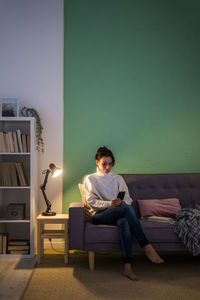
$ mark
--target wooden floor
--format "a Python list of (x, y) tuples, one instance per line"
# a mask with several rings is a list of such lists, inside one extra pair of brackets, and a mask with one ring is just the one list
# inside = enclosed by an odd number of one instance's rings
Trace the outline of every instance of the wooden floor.
[(26, 259), (10, 258), (0, 259), (0, 299), (3, 300), (19, 300), (23, 294), (24, 291), (31, 276), (33, 268), (35, 264), (35, 259)]

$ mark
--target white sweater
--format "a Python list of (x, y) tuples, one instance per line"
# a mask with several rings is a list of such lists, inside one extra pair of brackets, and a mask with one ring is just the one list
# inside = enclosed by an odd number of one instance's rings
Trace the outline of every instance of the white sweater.
[(86, 199), (88, 203), (94, 210), (95, 211), (101, 210), (103, 209), (111, 206), (111, 200), (117, 197), (119, 191), (125, 191), (125, 195), (124, 200), (126, 204), (131, 205), (132, 201), (129, 194), (128, 188), (122, 176), (118, 175), (119, 174), (114, 174), (111, 172), (105, 174), (99, 171), (97, 167), (97, 172), (86, 176), (85, 180), (84, 181), (84, 188)]

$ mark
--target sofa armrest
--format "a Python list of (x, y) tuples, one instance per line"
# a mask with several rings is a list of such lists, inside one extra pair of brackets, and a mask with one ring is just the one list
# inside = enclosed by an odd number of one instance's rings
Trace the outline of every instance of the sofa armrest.
[(69, 207), (69, 249), (76, 249), (83, 250), (84, 248), (84, 242), (85, 222), (85, 211), (84, 206), (82, 202), (77, 202), (79, 203), (71, 203)]

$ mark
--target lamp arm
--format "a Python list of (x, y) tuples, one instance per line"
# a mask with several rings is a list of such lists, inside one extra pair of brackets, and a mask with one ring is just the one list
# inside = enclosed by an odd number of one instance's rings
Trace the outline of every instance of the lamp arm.
[(52, 205), (50, 201), (47, 199), (45, 191), (42, 189), (41, 189), (46, 203), (47, 207), (47, 211), (49, 211), (50, 210)]
[(52, 205), (51, 203), (47, 198), (45, 191), (48, 179), (49, 173), (52, 172), (48, 169), (47, 169), (44, 181), (42, 185), (40, 187), (41, 191), (42, 189), (43, 196), (45, 200), (47, 207), (47, 212), (49, 212), (49, 209), (50, 211)]
[[(46, 185), (48, 180), (49, 173), (52, 172), (48, 169), (47, 168), (44, 181), (42, 185), (41, 184), (41, 189), (45, 190), (46, 189)], [(44, 170), (43, 174), (45, 172)]]

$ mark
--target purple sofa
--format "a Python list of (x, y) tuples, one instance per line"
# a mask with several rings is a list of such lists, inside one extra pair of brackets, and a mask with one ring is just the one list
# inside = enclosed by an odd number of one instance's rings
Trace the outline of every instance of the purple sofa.
[[(137, 203), (137, 199), (151, 199), (174, 198), (180, 198), (180, 203), (182, 208), (189, 207), (194, 207), (196, 203), (200, 205), (200, 173), (190, 174), (121, 174), (126, 182), (129, 189), (130, 195), (133, 200), (132, 204), (139, 218), (140, 216)], [(88, 251), (89, 257), (89, 264), (90, 270), (94, 270), (94, 251), (111, 251), (115, 252), (120, 251), (119, 230), (117, 226), (103, 225), (96, 225), (85, 220), (84, 206), (82, 202), (78, 203), (71, 203), (69, 209), (69, 249), (79, 249)], [(140, 220), (141, 224), (146, 235), (150, 242), (157, 251), (187, 251), (187, 249), (173, 230), (173, 224), (154, 221)], [(136, 240), (133, 238), (133, 251), (140, 251), (142, 250)]]

